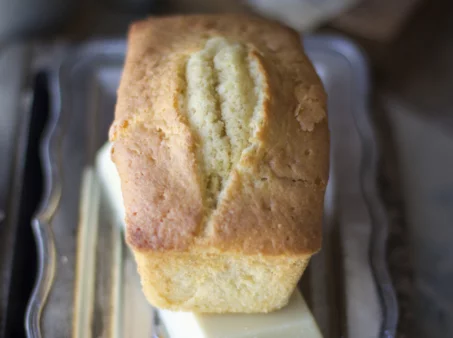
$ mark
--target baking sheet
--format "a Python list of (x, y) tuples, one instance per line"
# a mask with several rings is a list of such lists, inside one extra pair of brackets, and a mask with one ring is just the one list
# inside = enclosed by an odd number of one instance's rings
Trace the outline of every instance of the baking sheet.
[[(107, 141), (107, 131), (113, 117), (116, 90), (119, 81), (126, 48), (125, 41), (99, 41), (67, 48), (57, 53), (63, 59), (60, 67), (54, 67), (55, 57), (47, 66), (51, 71), (50, 89), (53, 97), (51, 116), (46, 135), (42, 143), (42, 158), (46, 176), (46, 190), (41, 209), (33, 224), (38, 245), (39, 273), (35, 291), (30, 300), (25, 323), (29, 337), (151, 337), (155, 328), (152, 310), (142, 296), (134, 263), (117, 224), (113, 221), (94, 169), (96, 151)], [(306, 49), (326, 87), (329, 97), (329, 125), (331, 132), (331, 173), (326, 195), (323, 250), (313, 258), (299, 285), (325, 337), (345, 338), (394, 337), (397, 318), (396, 302), (384, 260), (387, 219), (376, 189), (376, 167), (378, 152), (367, 107), (368, 81), (366, 63), (361, 54), (353, 44), (339, 37), (316, 36), (305, 39)]]

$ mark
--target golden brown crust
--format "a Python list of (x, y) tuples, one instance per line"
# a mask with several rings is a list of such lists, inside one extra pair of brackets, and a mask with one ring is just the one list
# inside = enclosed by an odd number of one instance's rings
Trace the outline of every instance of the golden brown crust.
[[(137, 251), (176, 251), (219, 250), (225, 252), (238, 252), (250, 255), (309, 255), (320, 249), (323, 196), (327, 181), (329, 148), (325, 104), (325, 95), (318, 77), (303, 52), (299, 36), (291, 30), (278, 24), (257, 18), (237, 15), (213, 15), (158, 18), (152, 18), (133, 24), (129, 34), (129, 47), (119, 91), (114, 123), (111, 128), (110, 139), (113, 143), (112, 157), (120, 174), (125, 205), (128, 243)], [(185, 89), (184, 69), (188, 56), (203, 48), (209, 38), (218, 36), (242, 43), (252, 47), (267, 82), (262, 125), (255, 135), (255, 144), (243, 154), (239, 162), (230, 172), (230, 178), (220, 196), (215, 210), (206, 209), (200, 171), (196, 159), (197, 140), (190, 129), (184, 109), (179, 103)]]

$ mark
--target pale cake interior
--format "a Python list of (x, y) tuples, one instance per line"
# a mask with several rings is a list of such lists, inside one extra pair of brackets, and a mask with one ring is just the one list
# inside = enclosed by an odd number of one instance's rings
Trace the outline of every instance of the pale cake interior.
[(238, 43), (228, 41), (224, 38), (210, 38), (203, 49), (191, 55), (188, 59), (186, 66), (186, 109), (190, 125), (197, 137), (198, 149), (197, 153), (202, 171), (202, 176), (206, 189), (206, 204), (211, 208), (215, 208), (219, 194), (224, 186), (231, 170), (239, 161), (244, 150), (251, 145), (254, 133), (263, 118), (263, 93), (265, 89), (265, 79), (259, 68), (259, 62), (248, 46)]
[(220, 313), (227, 311), (233, 313), (269, 312), (280, 308), (286, 304), (310, 258), (266, 257), (256, 255), (243, 257), (239, 255), (192, 253), (183, 254), (177, 253), (152, 254), (139, 252), (135, 252), (144, 291), (148, 299), (152, 299), (155, 306), (180, 311), (186, 311)]

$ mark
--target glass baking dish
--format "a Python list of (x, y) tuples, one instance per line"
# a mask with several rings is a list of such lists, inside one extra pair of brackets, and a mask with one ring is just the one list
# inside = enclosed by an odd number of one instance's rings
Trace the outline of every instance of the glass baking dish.
[[(28, 337), (154, 337), (158, 325), (152, 307), (146, 302), (142, 294), (134, 260), (125, 244), (120, 224), (112, 216), (94, 167), (97, 150), (106, 142), (108, 129), (113, 117), (116, 94), (126, 50), (126, 41), (96, 41), (75, 46), (36, 47), (36, 64), (47, 69), (49, 73), (49, 89), (52, 99), (51, 116), (41, 146), (41, 158), (46, 180), (42, 205), (32, 224), (38, 247), (39, 270), (34, 292), (30, 300), (25, 323)], [(349, 337), (353, 338), (394, 337), (397, 320), (397, 304), (385, 263), (385, 246), (387, 234), (387, 218), (376, 187), (376, 168), (378, 153), (374, 130), (367, 106), (369, 84), (366, 61), (360, 51), (350, 42), (340, 37), (326, 36), (312, 36), (303, 40), (307, 51), (328, 92), (329, 127), (331, 131), (331, 173), (325, 201), (324, 239), (322, 251), (314, 256), (300, 283), (300, 287), (316, 319), (325, 338)]]

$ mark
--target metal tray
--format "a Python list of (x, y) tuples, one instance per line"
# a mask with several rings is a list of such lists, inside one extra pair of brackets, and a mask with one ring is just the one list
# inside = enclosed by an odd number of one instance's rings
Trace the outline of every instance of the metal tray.
[[(120, 227), (113, 221), (94, 169), (96, 151), (107, 141), (107, 132), (113, 117), (116, 90), (120, 78), (126, 47), (125, 41), (99, 41), (66, 48), (64, 53), (58, 52), (63, 61), (57, 68), (50, 64), (52, 104), (47, 132), (42, 142), (41, 156), (46, 176), (46, 190), (40, 211), (32, 223), (38, 246), (39, 269), (35, 289), (29, 303), (25, 324), (29, 337), (152, 337), (155, 328), (152, 309), (142, 297), (134, 262), (124, 242)], [(307, 51), (324, 83), (329, 95), (329, 124), (331, 132), (331, 170), (325, 205), (324, 239), (323, 250), (313, 258), (300, 286), (325, 338), (349, 337), (353, 338), (394, 337), (397, 320), (397, 305), (385, 262), (385, 245), (387, 233), (387, 219), (376, 188), (376, 170), (378, 151), (372, 124), (367, 107), (367, 100), (369, 87), (366, 62), (358, 49), (351, 43), (339, 37), (325, 36), (313, 36), (304, 40)]]

